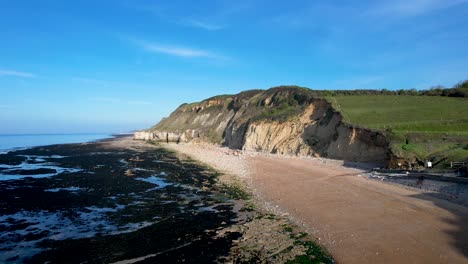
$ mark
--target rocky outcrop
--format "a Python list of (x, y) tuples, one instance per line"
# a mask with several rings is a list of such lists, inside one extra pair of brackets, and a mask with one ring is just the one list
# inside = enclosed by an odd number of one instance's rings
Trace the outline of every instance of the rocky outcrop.
[(147, 140), (147, 141), (155, 139), (152, 132), (143, 131), (139, 131), (134, 133), (134, 139), (137, 140)]
[(165, 143), (172, 142), (180, 143), (183, 142), (188, 142), (199, 137), (198, 133), (194, 130), (186, 130), (188, 131), (180, 132), (168, 132), (156, 131), (152, 132), (146, 131), (139, 131), (134, 133), (134, 139), (139, 140), (155, 141), (162, 142), (167, 142)]
[(342, 121), (342, 115), (334, 109), (330, 103), (324, 99), (316, 98), (304, 89), (284, 87), (264, 91), (260, 90), (247, 91), (240, 94), (214, 97), (198, 103), (182, 105), (168, 117), (149, 130), (135, 133), (135, 139), (152, 140), (166, 142), (186, 142), (194, 140), (198, 140), (221, 144), (230, 148), (283, 154), (302, 155), (308, 155), (353, 161), (380, 162), (387, 160), (388, 152), (388, 142), (385, 136), (379, 132), (353, 126)]

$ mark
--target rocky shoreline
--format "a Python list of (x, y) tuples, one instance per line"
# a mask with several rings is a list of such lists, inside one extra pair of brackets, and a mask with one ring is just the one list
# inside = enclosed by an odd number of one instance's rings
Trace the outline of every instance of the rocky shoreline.
[(305, 234), (294, 232), (292, 226), (286, 219), (258, 210), (249, 199), (250, 195), (236, 178), (221, 174), (188, 158), (147, 143), (135, 141), (130, 138), (120, 138), (91, 143), (46, 146), (11, 152), (0, 155), (0, 261), (8, 263), (70, 263), (93, 262), (117, 263), (192, 262), (255, 262), (281, 263), (298, 258), (314, 258), (323, 262), (332, 262), (331, 258), (319, 248), (305, 239)]

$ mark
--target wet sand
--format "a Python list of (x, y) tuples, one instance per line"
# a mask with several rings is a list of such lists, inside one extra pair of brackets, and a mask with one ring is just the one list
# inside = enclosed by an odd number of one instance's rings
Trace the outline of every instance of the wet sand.
[[(0, 263), (253, 263), (286, 263), (289, 259), (313, 260), (317, 263), (334, 263), (329, 255), (309, 240), (306, 234), (297, 231), (295, 226), (286, 218), (256, 210), (238, 177), (228, 174), (222, 174), (182, 155), (145, 142), (135, 141), (128, 137), (112, 139), (89, 143), (44, 146), (0, 154)], [(230, 169), (247, 173), (239, 163), (224, 163)]]
[(215, 231), (235, 225), (238, 217), (235, 207), (236, 202), (223, 193), (216, 182), (217, 173), (186, 160), (177, 158), (174, 154), (147, 144), (126, 138), (121, 138), (93, 143), (54, 145), (15, 151), (0, 155), (0, 263), (110, 263), (114, 262), (129, 263), (171, 263), (192, 261), (202, 263), (214, 262), (228, 255), (233, 241), (239, 238), (239, 233), (232, 232), (219, 237)]
[(301, 223), (311, 233), (330, 251), (338, 263), (468, 263), (468, 208), (437, 197), (428, 192), (386, 183), (366, 178), (363, 170), (347, 167), (342, 162), (309, 158), (298, 158), (252, 153), (240, 153), (210, 145), (196, 144), (177, 145), (169, 143), (168, 148), (184, 153), (226, 172), (237, 174), (247, 182), (260, 200), (266, 205), (279, 211), (288, 213), (294, 221)]

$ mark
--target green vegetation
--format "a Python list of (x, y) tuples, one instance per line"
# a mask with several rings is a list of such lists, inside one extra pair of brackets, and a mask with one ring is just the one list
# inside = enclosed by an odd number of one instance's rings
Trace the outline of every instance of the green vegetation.
[(306, 248), (306, 254), (298, 256), (294, 259), (286, 262), (288, 264), (301, 264), (330, 263), (334, 263), (333, 259), (329, 253), (323, 248), (318, 245), (318, 244), (304, 239), (308, 235), (305, 233), (300, 233), (297, 235), (292, 233), (296, 245), (301, 245)]
[[(329, 263), (334, 263), (333, 259), (329, 253), (326, 250), (316, 243), (309, 240), (308, 238), (308, 234), (304, 232), (296, 232), (292, 226), (288, 224), (284, 224), (282, 225), (284, 232), (288, 233), (290, 238), (294, 240), (294, 246), (301, 246), (305, 248), (305, 254), (297, 256), (292, 260), (287, 261), (286, 263), (291, 264), (307, 264), (324, 263), (322, 264)], [(285, 250), (290, 250), (295, 247), (291, 246)]]
[(407, 133), (411, 132), (440, 133), (454, 135), (468, 135), (468, 106), (468, 100), (460, 98), (417, 96), (388, 96), (378, 95), (370, 96), (365, 95), (361, 96), (338, 96), (326, 98), (331, 102), (336, 109), (342, 113), (346, 122), (371, 128), (382, 130), (391, 128), (393, 132), (403, 132)]
[(391, 140), (391, 147), (394, 153), (403, 157), (415, 157), (421, 160), (431, 160), (442, 163), (451, 161), (464, 160), (468, 159), (468, 150), (465, 148), (468, 142), (468, 103), (468, 99), (464, 98), (421, 96), (371, 95), (341, 95), (326, 97), (336, 109), (342, 113), (345, 122), (364, 127), (384, 131)]
[(212, 142), (217, 144), (221, 144), (222, 142), (223, 137), (222, 132), (216, 130), (216, 128), (210, 127), (211, 128), (207, 129), (206, 134), (205, 136)]
[(448, 89), (441, 86), (437, 86), (432, 88), (429, 90), (421, 91), (421, 95), (435, 96), (439, 96), (460, 97), (468, 97), (468, 80), (464, 80), (466, 81), (461, 82), (454, 87)]
[(268, 108), (265, 109), (261, 111), (261, 113), (253, 118), (254, 121), (259, 120), (266, 120), (277, 121), (281, 122), (288, 121), (291, 117), (299, 115), (303, 110), (303, 108), (298, 106), (298, 105), (297, 101), (292, 100), (288, 101), (284, 100), (286, 101), (280, 103), (279, 106)]
[[(459, 122), (463, 113), (467, 112), (467, 102), (464, 98), (468, 97), (468, 80), (457, 84), (454, 88), (435, 87), (428, 90), (404, 89), (392, 91), (386, 89), (378, 90), (314, 90), (297, 86), (279, 86), (265, 91), (265, 96), (275, 94), (270, 104), (266, 104), (260, 100), (249, 100), (258, 107), (262, 107), (253, 120), (286, 121), (302, 112), (312, 98), (325, 98), (334, 104), (337, 110), (342, 111), (341, 104), (345, 105), (348, 116), (344, 117), (351, 123), (381, 130), (388, 128), (400, 131), (422, 131), (436, 133), (447, 133), (458, 132), (460, 136), (468, 133), (468, 117)], [(384, 119), (381, 119), (380, 113), (384, 115)], [(365, 105), (359, 104), (362, 99)], [(414, 114), (408, 116), (409, 111)], [(348, 119), (353, 115), (353, 120)], [(259, 90), (253, 90), (258, 94)]]
[[(195, 103), (181, 105), (169, 118), (165, 119), (149, 130), (181, 132), (189, 130), (196, 130), (198, 136), (214, 143), (223, 144), (227, 132), (243, 133), (248, 127), (251, 122), (262, 121), (286, 122), (296, 120), (312, 102), (325, 99), (333, 105), (334, 109), (342, 113), (344, 121), (352, 125), (382, 131), (389, 138), (392, 151), (395, 155), (420, 164), (428, 160), (439, 166), (452, 161), (468, 160), (468, 151), (465, 147), (468, 142), (468, 85), (468, 81), (464, 81), (452, 88), (436, 87), (426, 90), (411, 89), (391, 91), (386, 89), (376, 90), (314, 90), (297, 86), (280, 86), (265, 90), (250, 90), (234, 95), (220, 95)], [(335, 113), (333, 109), (329, 109), (327, 116), (320, 121), (326, 123), (328, 117), (332, 118)], [(226, 122), (232, 122), (233, 126), (226, 130)]]
[(224, 192), (228, 195), (229, 198), (239, 200), (248, 200), (251, 198), (250, 195), (243, 187), (235, 185), (224, 185), (223, 187)]
[(295, 86), (280, 86), (264, 91), (259, 97), (258, 95), (251, 98), (248, 102), (247, 116), (253, 121), (265, 120), (272, 121), (283, 122), (291, 120), (301, 114), (314, 98), (314, 91), (306, 88)]
[(315, 90), (313, 91), (316, 96), (327, 97), (333, 96), (348, 95), (388, 95), (411, 96), (428, 96), (463, 97), (468, 97), (468, 80), (459, 83), (452, 88), (446, 88), (442, 86), (436, 86), (431, 88), (427, 90), (405, 89), (395, 90), (389, 90), (385, 89), (377, 90), (362, 89), (354, 90)]
[(289, 232), (289, 233), (293, 232), (293, 228), (289, 226), (285, 225), (284, 227), (284, 231)]

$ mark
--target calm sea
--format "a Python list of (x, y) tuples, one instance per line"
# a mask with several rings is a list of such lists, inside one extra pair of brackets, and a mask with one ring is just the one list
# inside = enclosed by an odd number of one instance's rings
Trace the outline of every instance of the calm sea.
[(2, 152), (14, 149), (48, 145), (57, 144), (78, 143), (94, 141), (101, 139), (110, 138), (113, 136), (109, 134), (28, 134), (26, 135), (0, 135), (0, 152)]

